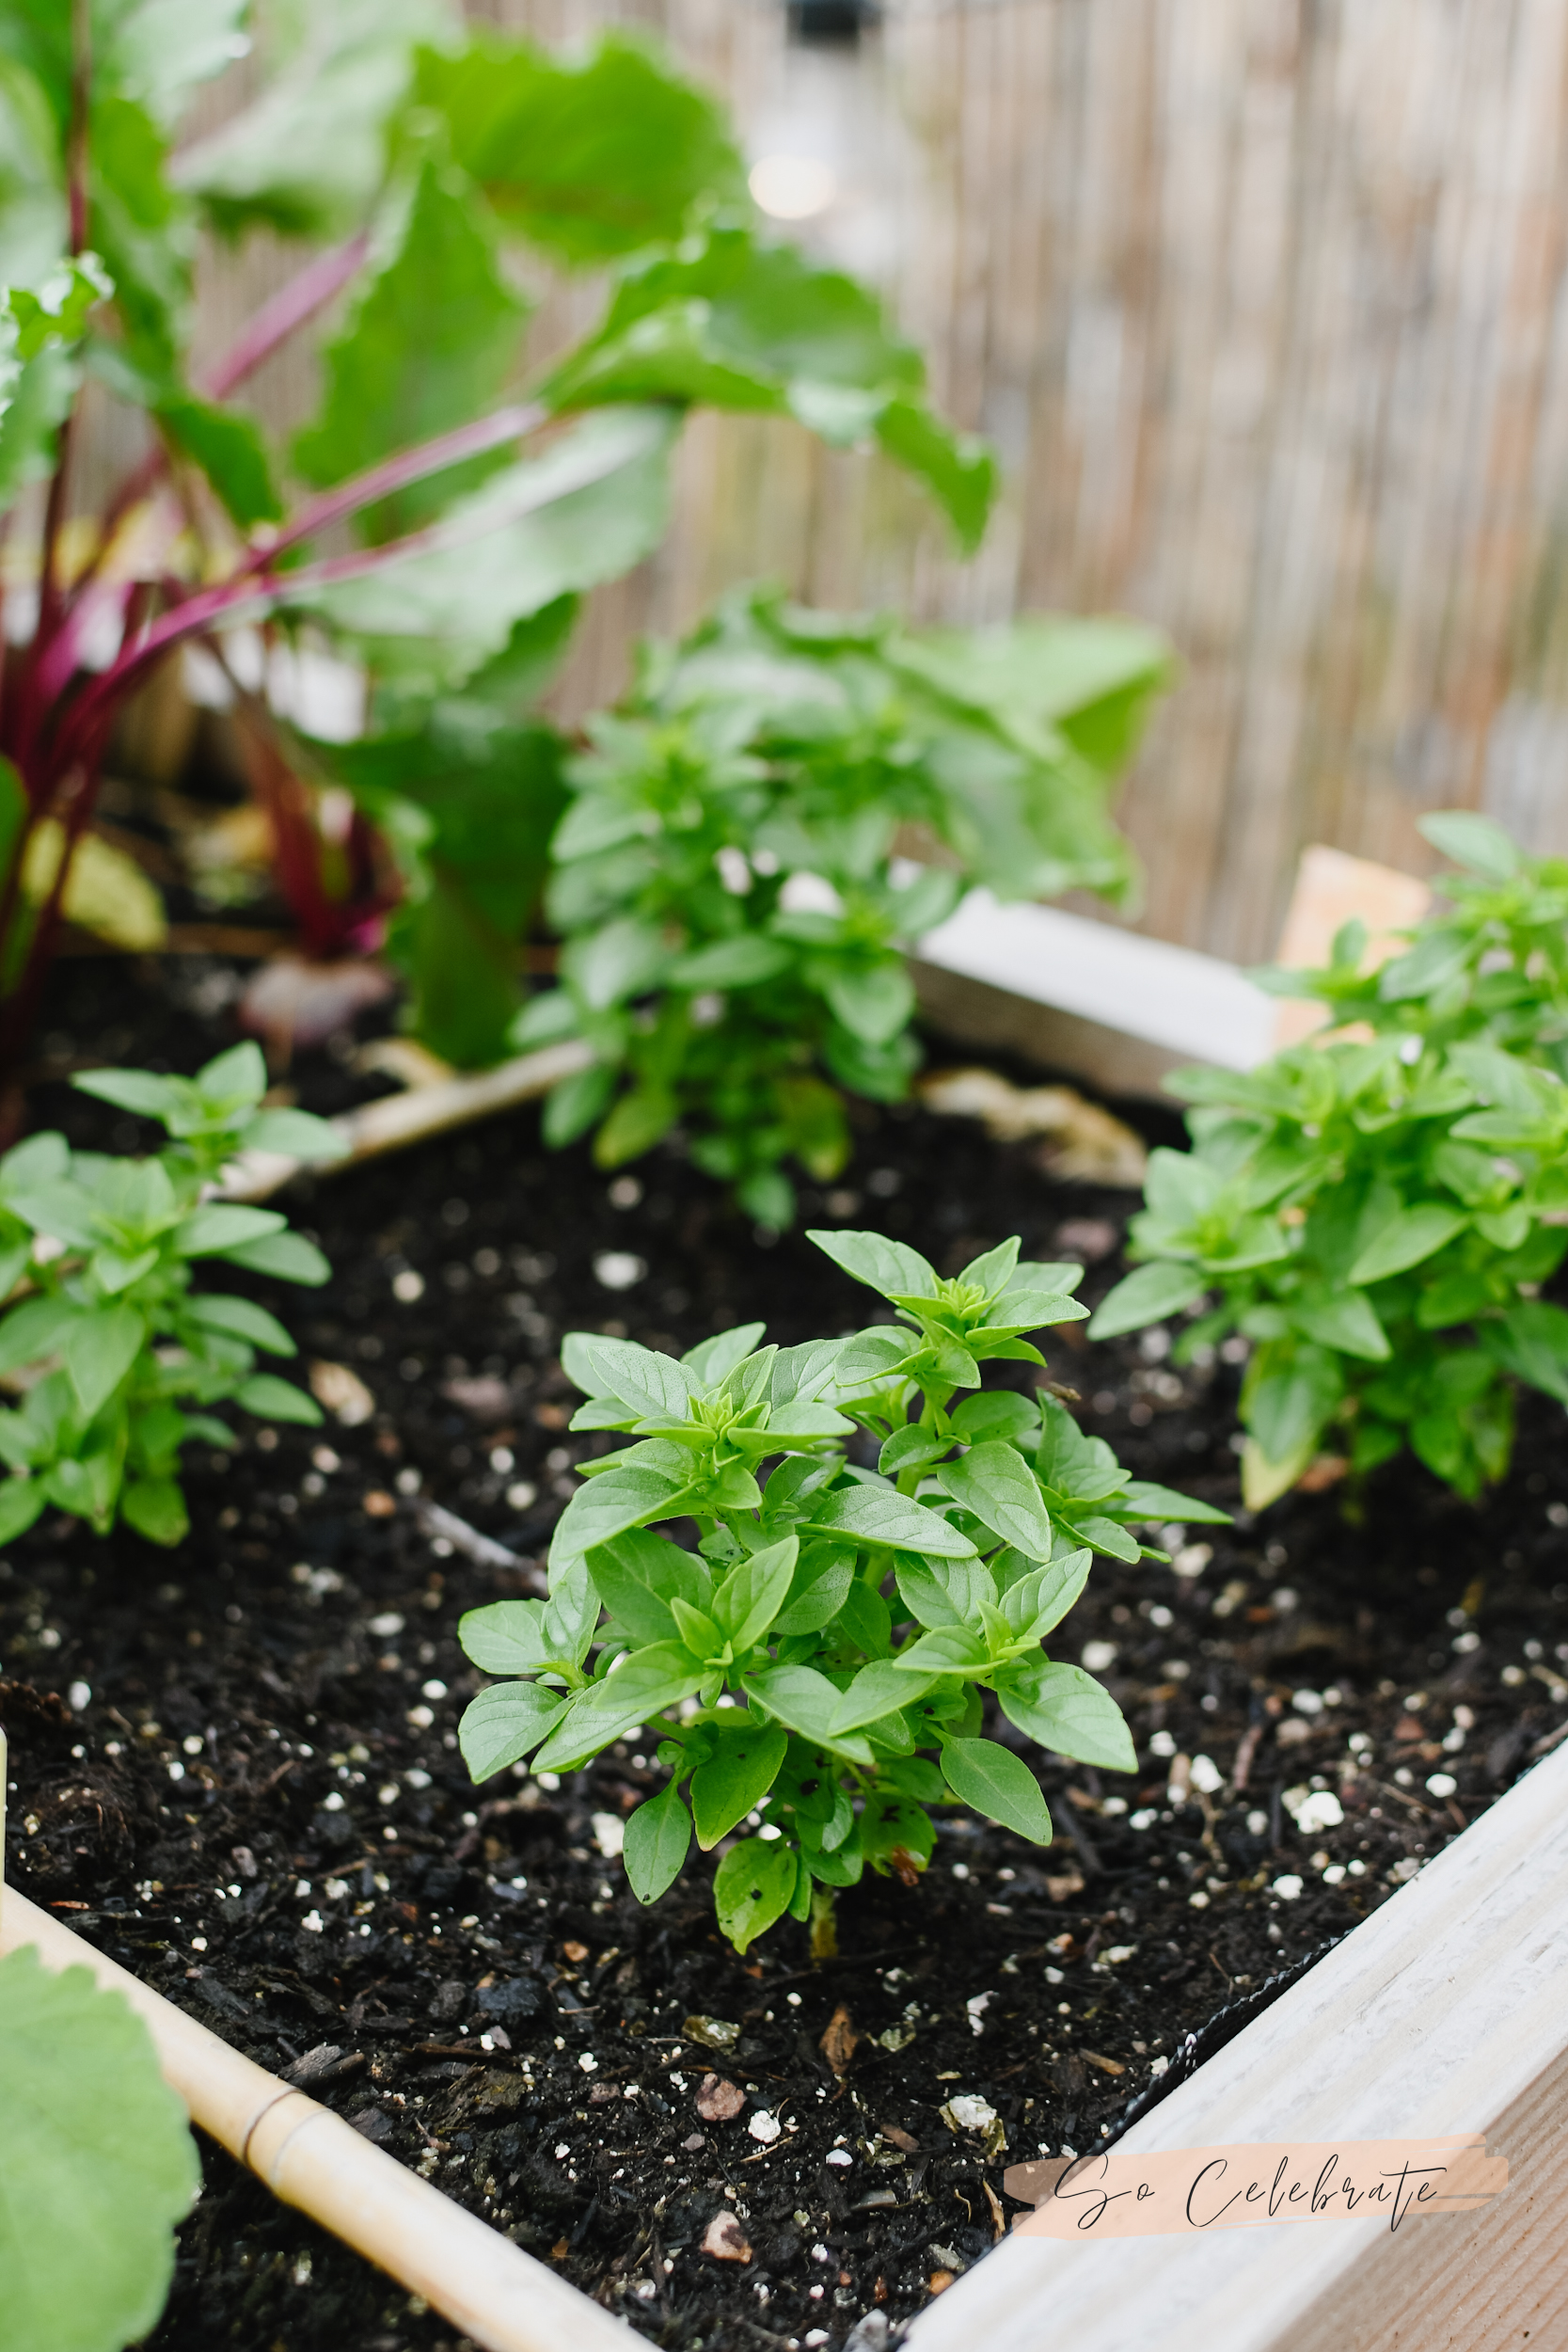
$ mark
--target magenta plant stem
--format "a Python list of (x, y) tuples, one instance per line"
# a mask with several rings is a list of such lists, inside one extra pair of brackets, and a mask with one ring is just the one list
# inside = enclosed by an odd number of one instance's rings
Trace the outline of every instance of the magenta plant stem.
[(223, 400), (262, 362), (351, 281), (362, 264), (370, 248), (368, 231), (317, 258), (287, 283), (257, 311), (232, 345), (205, 376), (203, 390), (214, 400)]

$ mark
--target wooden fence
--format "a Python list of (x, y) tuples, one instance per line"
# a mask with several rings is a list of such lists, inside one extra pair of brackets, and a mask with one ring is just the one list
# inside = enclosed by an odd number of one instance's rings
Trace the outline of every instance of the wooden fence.
[[(573, 712), (616, 689), (633, 633), (683, 628), (731, 580), (770, 574), (822, 603), (898, 603), (919, 615), (983, 622), (1022, 607), (1130, 611), (1166, 628), (1185, 666), (1122, 803), (1148, 872), (1143, 928), (1245, 961), (1272, 951), (1299, 850), (1311, 840), (1424, 870), (1416, 818), (1439, 805), (1483, 805), (1544, 850), (1568, 846), (1568, 0), (885, 0), (882, 28), (850, 51), (788, 49), (775, 0), (484, 0), (472, 12), (557, 41), (617, 22), (647, 27), (733, 103), (754, 151), (816, 152), (838, 170), (840, 199), (801, 234), (882, 282), (952, 412), (994, 437), (1008, 471), (1005, 506), (981, 553), (959, 563), (921, 501), (875, 461), (825, 453), (786, 425), (702, 418), (687, 435), (673, 532), (658, 557), (596, 602), (560, 697)], [(302, 398), (299, 365), (261, 391), (280, 422)]]

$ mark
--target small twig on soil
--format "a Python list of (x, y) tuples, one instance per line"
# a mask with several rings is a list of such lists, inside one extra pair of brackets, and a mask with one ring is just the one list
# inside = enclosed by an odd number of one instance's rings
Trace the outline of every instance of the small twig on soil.
[(502, 1567), (521, 1572), (539, 1597), (547, 1597), (547, 1579), (535, 1563), (488, 1536), (453, 1513), (423, 1496), (413, 1498), (410, 1507), (424, 1534), (444, 1540), (476, 1565), (494, 1568)]

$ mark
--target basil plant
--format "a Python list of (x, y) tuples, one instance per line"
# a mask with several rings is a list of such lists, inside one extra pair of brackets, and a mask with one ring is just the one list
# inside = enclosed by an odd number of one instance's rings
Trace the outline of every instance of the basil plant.
[[(466, 1614), (460, 1635), (473, 1662), (498, 1678), (465, 1711), (461, 1746), (476, 1780), (532, 1756), (534, 1769), (571, 1772), (643, 1725), (670, 1779), (626, 1822), (625, 1867), (639, 1899), (654, 1902), (683, 1868), (693, 1833), (704, 1851), (746, 1831), (720, 1861), (714, 1887), (720, 1924), (739, 1951), (783, 1916), (814, 1917), (819, 1949), (830, 1937), (833, 1893), (874, 1870), (914, 1883), (934, 1851), (930, 1804), (961, 1804), (1042, 1845), (1053, 1833), (1035, 1772), (1015, 1748), (983, 1735), (987, 1695), (1029, 1740), (1115, 1772), (1135, 1769), (1129, 1728), (1102, 1685), (1044, 1646), (1083, 1590), (1095, 1555), (1164, 1558), (1138, 1540), (1140, 1522), (1219, 1519), (1224, 1515), (1163, 1487), (1132, 1480), (1102, 1440), (1086, 1438), (1050, 1391), (981, 1390), (985, 1362), (1044, 1362), (1024, 1334), (1085, 1315), (1071, 1295), (1081, 1267), (1020, 1262), (1016, 1237), (943, 1280), (916, 1250), (871, 1232), (813, 1233), (835, 1263), (892, 1303), (897, 1317), (850, 1336), (778, 1348), (752, 1323), (705, 1341), (680, 1359), (594, 1333), (570, 1335), (562, 1360), (584, 1396), (574, 1429), (626, 1433), (634, 1442), (589, 1462), (552, 1539), (548, 1600), (499, 1602)], [(695, 1550), (655, 1530), (676, 1521), (696, 1527)]]
[(327, 1260), (277, 1212), (208, 1199), (218, 1175), (245, 1150), (267, 1151), (319, 1161), (346, 1149), (328, 1122), (292, 1109), (262, 1108), (267, 1075), (260, 1047), (248, 1041), (216, 1057), (192, 1079), (131, 1070), (88, 1071), (72, 1081), (81, 1091), (164, 1124), (171, 1142), (156, 1155), (139, 1159), (72, 1151), (58, 1132), (39, 1133), (0, 1158), (0, 1296), (18, 1293), (0, 1323), (0, 1380), (23, 1392), (17, 1407), (0, 1412), (0, 1455), (13, 1474), (0, 1485), (0, 1543), (21, 1534), (49, 1505), (87, 1520), (103, 1534), (119, 1518), (159, 1545), (180, 1542), (189, 1524), (178, 1476), (180, 1448), (193, 1437), (232, 1447), (234, 1432), (202, 1408), (226, 1400), (267, 1420), (319, 1423), (315, 1401), (290, 1382), (255, 1369), (256, 1352), (293, 1357), (296, 1345), (275, 1315), (250, 1298), (193, 1288), (193, 1273), (203, 1261), (311, 1286), (329, 1279)]
[(1409, 1447), (1449, 1487), (1472, 1499), (1509, 1467), (1517, 1381), (1568, 1405), (1568, 1311), (1540, 1295), (1568, 1248), (1568, 861), (1528, 859), (1495, 823), (1456, 811), (1425, 818), (1421, 831), (1462, 869), (1439, 881), (1440, 901), (1390, 960), (1370, 965), (1363, 926), (1343, 926), (1325, 970), (1257, 976), (1279, 993), (1319, 1000), (1329, 1009), (1324, 1029), (1245, 1074), (1198, 1069), (1170, 1082), (1191, 1104), (1192, 1151), (1151, 1155), (1146, 1207), (1130, 1227), (1135, 1267), (1097, 1311), (1090, 1337), (1113, 1336), (1170, 1316), (1188, 1315), (1178, 1356), (1235, 1331), (1253, 1344), (1242, 1393), (1244, 1500), (1259, 1509), (1291, 1487), (1323, 1448), (1359, 1475)]
[(589, 722), (590, 748), (565, 765), (569, 803), (551, 838), (547, 913), (562, 938), (559, 985), (534, 994), (511, 1031), (521, 1049), (576, 1036), (593, 1059), (556, 1087), (545, 1108), (545, 1138), (558, 1146), (594, 1127), (594, 1156), (609, 1168), (642, 1154), (679, 1123), (697, 1165), (729, 1184), (749, 1216), (780, 1229), (796, 1216), (790, 1158), (819, 1183), (837, 1175), (851, 1151), (845, 1091), (885, 1102), (903, 1098), (920, 1060), (907, 949), (949, 915), (966, 887), (980, 883), (1004, 899), (1043, 898), (1082, 886), (1124, 900), (1134, 887), (1132, 854), (1110, 816), (1111, 794), (1171, 669), (1168, 648), (1154, 631), (1130, 622), (1029, 615), (1002, 629), (915, 631), (886, 616), (832, 615), (792, 606), (776, 591), (734, 591), (683, 644), (644, 647), (636, 689), (620, 708)]

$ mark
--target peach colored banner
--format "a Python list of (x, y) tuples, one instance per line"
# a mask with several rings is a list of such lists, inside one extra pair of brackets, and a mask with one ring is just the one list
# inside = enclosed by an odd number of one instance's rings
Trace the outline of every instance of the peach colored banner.
[(1014, 2223), (1015, 2233), (1081, 2241), (1145, 2234), (1187, 2233), (1315, 2219), (1348, 2218), (1378, 2220), (1394, 2232), (1410, 2217), (1471, 2210), (1503, 2191), (1509, 2183), (1507, 2159), (1487, 2155), (1481, 2134), (1423, 2139), (1222, 2147), (1145, 2153), (1118, 2150), (1013, 2166), (1003, 2178), (1008, 2195), (1036, 2203), (1036, 2210)]

